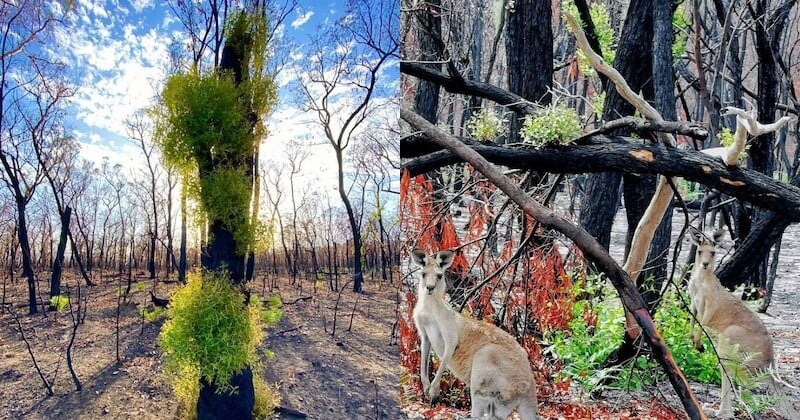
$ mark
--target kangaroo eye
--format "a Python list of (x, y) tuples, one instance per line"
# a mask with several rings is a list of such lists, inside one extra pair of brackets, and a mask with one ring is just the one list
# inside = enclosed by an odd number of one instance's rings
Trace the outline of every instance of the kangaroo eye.
[(715, 252), (713, 251), (710, 252), (711, 257), (714, 257), (715, 256)]
[(442, 274), (437, 274), (437, 279), (441, 279), (443, 276)]

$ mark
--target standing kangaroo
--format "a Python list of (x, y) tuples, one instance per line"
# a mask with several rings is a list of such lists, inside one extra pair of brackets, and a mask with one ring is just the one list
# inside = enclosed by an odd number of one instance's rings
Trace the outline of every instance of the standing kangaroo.
[[(478, 418), (484, 417), (505, 419), (516, 407), (523, 420), (537, 420), (536, 386), (527, 354), (510, 334), (493, 325), (463, 316), (452, 309), (444, 299), (446, 290), (445, 271), (453, 262), (454, 255), (453, 251), (442, 251), (428, 256), (423, 250), (415, 249), (412, 253), (412, 261), (423, 269), (418, 289), (418, 299), (413, 312), (413, 319), (421, 340), (421, 356), (420, 374), (424, 392), (429, 396), (432, 404), (437, 401), (440, 393), (440, 381), (446, 366), (459, 379), (469, 386), (471, 398), (471, 417)], [(429, 365), (431, 348), (440, 359), (440, 364), (432, 383), (429, 378)]]
[[(711, 330), (713, 341), (720, 357), (722, 374), (721, 398), (720, 409), (715, 415), (721, 418), (733, 418), (732, 399), (732, 386), (729, 375), (738, 370), (736, 364), (744, 361), (744, 367), (748, 373), (753, 374), (769, 370), (771, 374), (766, 380), (770, 393), (778, 395), (782, 394), (775, 380), (775, 367), (773, 345), (771, 337), (761, 319), (742, 302), (721, 285), (714, 273), (716, 244), (723, 235), (723, 230), (717, 230), (710, 238), (699, 232), (692, 231), (691, 238), (697, 248), (695, 262), (688, 285), (688, 292), (691, 300), (690, 309), (694, 316), (690, 323), (690, 332), (694, 345), (698, 350), (702, 350), (700, 329), (695, 329), (695, 317), (702, 326)], [(782, 399), (775, 408), (780, 415), (788, 419), (799, 419), (800, 415), (794, 409), (789, 401)]]

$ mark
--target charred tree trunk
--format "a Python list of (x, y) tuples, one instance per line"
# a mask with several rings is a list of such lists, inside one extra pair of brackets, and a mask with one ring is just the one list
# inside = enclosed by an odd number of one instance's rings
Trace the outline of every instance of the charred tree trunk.
[(353, 253), (351, 262), (353, 270), (353, 291), (359, 294), (362, 290), (363, 282), (362, 253), (362, 240), (360, 230), (360, 226), (356, 218), (355, 212), (344, 187), (343, 157), (341, 149), (337, 149), (336, 154), (338, 169), (338, 176), (339, 194), (345, 206), (349, 223), (353, 237)]
[[(53, 262), (53, 266), (50, 284), (50, 291), (49, 295), (51, 298), (60, 295), (62, 269), (65, 251), (68, 242), (68, 238), (72, 209), (71, 207), (67, 206), (61, 214), (61, 231), (55, 258)], [(50, 309), (53, 310), (55, 309), (51, 302)]]
[(186, 284), (187, 258), (187, 215), (186, 186), (184, 182), (180, 199), (181, 215), (180, 248), (178, 275), (179, 282), (182, 284)]
[[(759, 19), (755, 26), (755, 47), (758, 58), (758, 95), (757, 99), (758, 121), (765, 122), (773, 121), (779, 97), (780, 80), (775, 55), (779, 53), (779, 41), (786, 23), (789, 11), (795, 2), (794, 0), (785, 3), (770, 15), (765, 0), (755, 2), (754, 18)], [(748, 267), (741, 267), (741, 272), (748, 272), (748, 276), (735, 276), (747, 284), (744, 297), (756, 299), (758, 294), (755, 289), (766, 287), (769, 249), (780, 236), (782, 230), (769, 234), (764, 238), (769, 241), (750, 254)], [(753, 140), (749, 153), (753, 169), (772, 178), (774, 167), (774, 154), (775, 134), (771, 132), (760, 136)], [(780, 225), (781, 221), (775, 218), (769, 210), (756, 209), (749, 220), (739, 219), (738, 229), (741, 237), (747, 241), (753, 231), (754, 225), (760, 224), (771, 225)], [(727, 274), (726, 283), (734, 277)], [(744, 261), (738, 261), (739, 266)]]
[[(229, 381), (229, 385), (234, 387), (235, 392), (220, 392), (218, 385), (201, 379), (197, 408), (198, 420), (237, 419), (251, 419), (255, 403), (255, 396), (252, 367), (247, 364), (241, 372), (235, 373)], [(202, 259), (203, 267), (212, 271), (226, 270), (232, 283), (236, 285), (242, 285), (245, 279), (245, 252), (238, 252), (237, 243), (232, 232), (226, 226), (239, 226), (247, 223), (248, 215), (246, 210), (243, 214), (235, 215), (236, 220), (228, 220), (226, 224), (221, 220), (210, 220), (208, 234), (211, 240)], [(242, 82), (242, 62), (243, 58), (235, 48), (226, 43), (223, 48), (220, 71), (232, 71), (237, 84)], [(244, 169), (246, 177), (251, 180), (256, 166), (255, 157), (251, 155), (233, 163), (238, 167)], [(203, 171), (210, 169), (200, 167), (200, 177), (209, 175)]]
[[(552, 85), (553, 65), (553, 34), (551, 25), (552, 11), (550, 2), (534, 0), (515, 1), (514, 10), (508, 13), (506, 31), (506, 50), (509, 91), (535, 103), (546, 105), (550, 103), (550, 96), (549, 89)], [(512, 139), (516, 137), (520, 127), (515, 115), (510, 120), (510, 131)]]
[[(437, 62), (441, 60), (442, 54), (441, 49), (437, 45), (437, 41), (441, 43), (441, 17), (442, 13), (440, 0), (426, 1), (427, 8), (416, 13), (416, 18), (412, 25), (415, 31), (415, 38), (419, 51), (419, 60), (426, 62)], [(414, 98), (414, 108), (416, 112), (431, 122), (436, 123), (439, 104), (439, 85), (428, 81), (418, 80)], [(441, 64), (426, 64), (436, 70), (441, 70)], [(408, 52), (403, 52), (406, 57)]]
[[(652, 42), (653, 31), (652, 8), (652, 0), (631, 0), (617, 51), (614, 66), (622, 75), (634, 91), (640, 91), (651, 76)], [(620, 173), (608, 172), (587, 175), (584, 189), (584, 197), (581, 201), (580, 224), (608, 250), (610, 243), (610, 237), (613, 220), (619, 205), (619, 188), (622, 177)], [(615, 88), (609, 88), (606, 95), (602, 120), (609, 121), (622, 116), (633, 115), (634, 107), (618, 94)]]
[(17, 228), (19, 243), (22, 255), (22, 261), (23, 275), (27, 280), (28, 288), (29, 315), (37, 314), (36, 281), (32, 264), (30, 245), (27, 226), (26, 209), (26, 204), (24, 198), (17, 200), (18, 223)]

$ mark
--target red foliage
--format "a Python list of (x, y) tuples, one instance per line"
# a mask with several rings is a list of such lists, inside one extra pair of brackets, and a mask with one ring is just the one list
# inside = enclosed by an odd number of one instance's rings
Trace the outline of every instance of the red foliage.
[(405, 313), (400, 316), (399, 323), (399, 342), (400, 362), (404, 369), (411, 379), (404, 383), (405, 387), (416, 394), (422, 396), (422, 388), (420, 378), (417, 376), (420, 369), (420, 356), (419, 341), (416, 328), (412, 320), (413, 309), (416, 303), (416, 294), (406, 291), (405, 296), (407, 305)]

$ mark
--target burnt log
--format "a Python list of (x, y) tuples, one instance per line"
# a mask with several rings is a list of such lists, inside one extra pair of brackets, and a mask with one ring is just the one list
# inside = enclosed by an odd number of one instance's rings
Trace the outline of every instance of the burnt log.
[[(469, 147), (491, 163), (511, 168), (547, 172), (573, 174), (613, 171), (635, 174), (655, 173), (670, 177), (680, 177), (700, 183), (762, 208), (777, 211), (788, 220), (794, 222), (800, 221), (800, 188), (774, 180), (764, 174), (739, 167), (727, 167), (720, 158), (692, 150), (684, 150), (643, 140), (616, 136), (594, 135), (568, 145), (553, 145), (537, 148), (522, 146), (513, 147), (482, 144), (473, 144)], [(413, 176), (434, 170), (447, 165), (464, 161), (449, 151), (440, 150), (405, 162), (403, 166)], [(417, 135), (412, 142), (409, 138), (401, 140), (401, 157), (413, 156), (416, 145), (426, 141), (423, 136)]]

